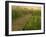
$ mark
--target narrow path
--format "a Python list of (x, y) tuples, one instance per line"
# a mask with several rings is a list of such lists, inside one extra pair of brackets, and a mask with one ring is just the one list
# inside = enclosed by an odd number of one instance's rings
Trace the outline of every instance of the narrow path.
[(15, 20), (17, 21), (13, 20), (12, 29), (13, 31), (17, 31), (22, 29), (26, 22), (30, 20), (29, 19), (31, 16), (31, 14), (27, 14), (29, 15), (25, 15), (24, 17), (21, 17), (18, 19)]

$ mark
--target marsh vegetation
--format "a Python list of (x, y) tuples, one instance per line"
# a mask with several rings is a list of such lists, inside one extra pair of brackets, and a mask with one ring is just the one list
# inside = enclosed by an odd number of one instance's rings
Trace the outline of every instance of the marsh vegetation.
[(12, 31), (16, 31), (27, 30), (37, 30), (41, 29), (41, 8), (39, 7), (33, 7), (33, 8), (30, 6), (12, 6)]

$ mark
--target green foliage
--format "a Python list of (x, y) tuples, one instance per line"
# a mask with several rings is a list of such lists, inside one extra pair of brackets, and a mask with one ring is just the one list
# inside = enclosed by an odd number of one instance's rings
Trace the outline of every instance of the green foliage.
[(33, 16), (41, 16), (41, 10), (34, 10), (33, 12)]
[(27, 22), (26, 23), (22, 30), (36, 30), (41, 29), (41, 10), (33, 10), (33, 11), (28, 9), (24, 9), (20, 7), (16, 7), (16, 9), (14, 10), (12, 10), (12, 19), (15, 19), (16, 21), (16, 19), (26, 15), (28, 14), (32, 14), (32, 16), (31, 16), (29, 21)]
[(17, 5), (15, 9), (12, 9), (12, 19), (16, 19), (20, 17), (24, 16), (28, 14), (32, 14), (32, 10), (30, 10), (26, 8), (22, 8), (18, 6)]
[(23, 29), (24, 30), (36, 30), (41, 29), (41, 21), (40, 16), (32, 16), (30, 19), (30, 21), (26, 23)]

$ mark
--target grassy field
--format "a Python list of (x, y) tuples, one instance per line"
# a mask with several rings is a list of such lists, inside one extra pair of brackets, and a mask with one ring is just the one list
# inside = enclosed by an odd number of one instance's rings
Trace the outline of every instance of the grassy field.
[(29, 7), (24, 6), (26, 7), (22, 6), (12, 6), (12, 31), (16, 31), (25, 30), (37, 30), (41, 29), (41, 12), (40, 7), (37, 7), (37, 9)]

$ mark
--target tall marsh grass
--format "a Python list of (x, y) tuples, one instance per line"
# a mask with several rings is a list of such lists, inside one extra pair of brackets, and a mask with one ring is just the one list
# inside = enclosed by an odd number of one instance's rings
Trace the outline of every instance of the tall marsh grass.
[(16, 7), (16, 9), (13, 9), (12, 12), (12, 19), (15, 20), (13, 19), (17, 20), (16, 19), (26, 15), (28, 14), (32, 14), (32, 16), (30, 16), (30, 18), (28, 22), (26, 22), (26, 23), (22, 29), (23, 30), (37, 30), (41, 29), (41, 10), (34, 10), (24, 9), (20, 7)]

